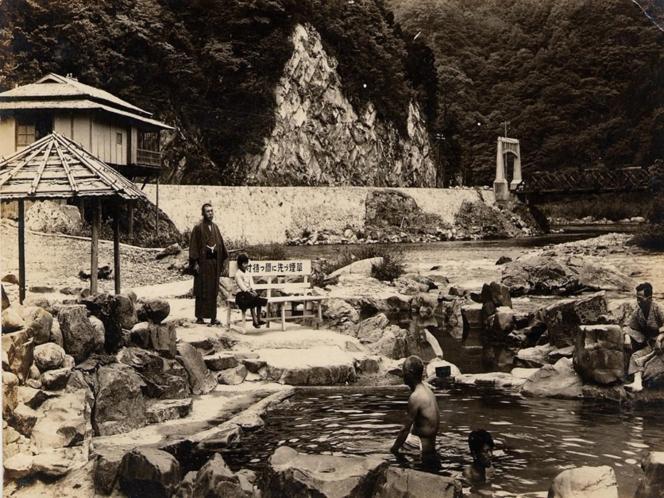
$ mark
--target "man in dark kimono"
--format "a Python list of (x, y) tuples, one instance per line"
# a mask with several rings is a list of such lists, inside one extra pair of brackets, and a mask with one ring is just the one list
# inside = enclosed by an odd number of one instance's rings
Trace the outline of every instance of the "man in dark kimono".
[(203, 318), (210, 318), (210, 326), (221, 324), (216, 318), (219, 283), (225, 260), (229, 257), (224, 242), (218, 227), (213, 221), (213, 207), (207, 203), (202, 206), (203, 220), (192, 229), (189, 250), (190, 265), (194, 274), (194, 287), (196, 323), (204, 323)]

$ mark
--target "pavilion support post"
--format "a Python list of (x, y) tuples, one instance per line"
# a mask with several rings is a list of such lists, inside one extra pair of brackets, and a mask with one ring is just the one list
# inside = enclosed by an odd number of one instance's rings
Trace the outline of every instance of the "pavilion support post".
[(120, 208), (119, 203), (115, 207), (113, 219), (113, 239), (114, 261), (114, 275), (115, 293), (116, 295), (121, 293), (121, 283), (120, 250)]
[(155, 238), (158, 239), (159, 235), (159, 176), (157, 176), (156, 181), (156, 202), (155, 223)]
[(91, 240), (91, 262), (90, 285), (90, 291), (92, 295), (97, 294), (98, 290), (98, 261), (99, 239), (101, 220), (101, 208), (99, 199), (94, 199), (93, 206)]
[(134, 201), (128, 201), (128, 237), (130, 242), (133, 243), (134, 233)]
[(18, 243), (19, 265), (19, 303), (23, 304), (26, 294), (26, 282), (25, 259), (25, 211), (24, 200), (20, 199), (18, 202)]

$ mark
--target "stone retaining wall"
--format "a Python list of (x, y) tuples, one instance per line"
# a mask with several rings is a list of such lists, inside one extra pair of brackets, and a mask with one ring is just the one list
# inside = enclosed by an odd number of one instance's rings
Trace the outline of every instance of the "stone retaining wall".
[[(246, 240), (248, 244), (267, 243), (283, 243), (287, 240), (286, 231), (298, 233), (305, 229), (342, 231), (348, 227), (356, 229), (364, 227), (367, 195), (370, 191), (390, 189), (370, 187), (242, 187), (175, 185), (159, 185), (159, 206), (171, 219), (181, 232), (190, 229), (200, 218), (200, 206), (209, 201), (215, 209), (215, 220), (227, 240)], [(481, 202), (491, 205), (495, 203), (495, 198), (492, 190), (469, 188), (439, 189), (432, 188), (399, 188), (395, 189), (411, 196), (423, 211), (438, 215), (447, 223), (453, 223), (455, 215), (464, 201)], [(144, 190), (152, 202), (156, 200), (155, 185), (147, 185)]]

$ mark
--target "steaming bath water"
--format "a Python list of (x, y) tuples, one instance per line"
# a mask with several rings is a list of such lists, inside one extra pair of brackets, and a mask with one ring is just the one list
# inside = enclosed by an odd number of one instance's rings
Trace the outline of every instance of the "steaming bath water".
[[(443, 461), (441, 474), (458, 477), (464, 465), (471, 463), (466, 438), (471, 430), (483, 428), (491, 432), (496, 442), (495, 460), (496, 474), (489, 491), (495, 496), (512, 496), (517, 493), (546, 492), (553, 478), (564, 469), (573, 467), (609, 465), (616, 471), (621, 497), (632, 497), (641, 474), (639, 463), (642, 456), (650, 450), (664, 451), (664, 426), (661, 422), (661, 406), (627, 407), (602, 402), (534, 399), (473, 387), (438, 389), (436, 393), (441, 412), (441, 421), (437, 447)], [(384, 454), (395, 465), (402, 465), (388, 451), (397, 434), (406, 408), (408, 389), (382, 388), (364, 389), (340, 388), (301, 390), (287, 402), (274, 408), (265, 415), (265, 428), (243, 435), (241, 443), (233, 448), (222, 450), (223, 457), (234, 470), (244, 466), (259, 471), (265, 468), (269, 457), (278, 446), (287, 445), (305, 453), (340, 453), (352, 455)], [(413, 455), (405, 465), (413, 465)]]

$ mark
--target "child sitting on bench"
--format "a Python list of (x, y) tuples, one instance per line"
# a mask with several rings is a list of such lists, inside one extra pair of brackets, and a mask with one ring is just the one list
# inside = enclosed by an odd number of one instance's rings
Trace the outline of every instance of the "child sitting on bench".
[(261, 307), (267, 305), (267, 299), (260, 297), (257, 292), (253, 289), (253, 277), (247, 273), (249, 259), (246, 254), (242, 253), (237, 256), (237, 261), (238, 269), (235, 276), (236, 282), (240, 290), (236, 295), (235, 299), (238, 307), (244, 313), (247, 309), (251, 310), (252, 319), (254, 327), (258, 328), (266, 323), (260, 320)]

